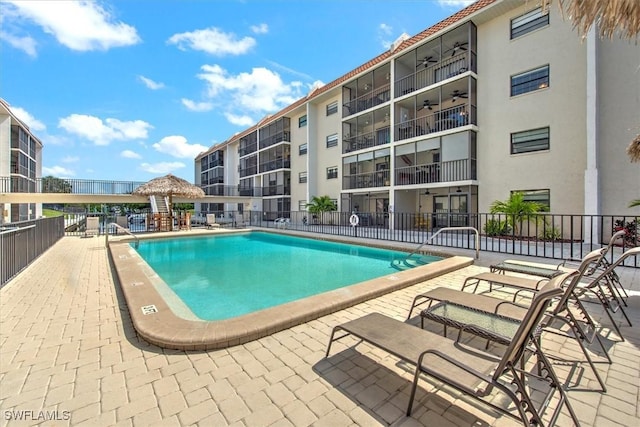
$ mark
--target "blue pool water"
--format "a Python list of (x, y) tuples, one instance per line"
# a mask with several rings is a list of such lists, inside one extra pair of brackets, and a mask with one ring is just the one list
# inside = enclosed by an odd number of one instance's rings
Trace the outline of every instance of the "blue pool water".
[[(403, 260), (408, 253), (268, 233), (252, 232), (247, 234), (153, 240), (140, 242), (138, 253), (197, 316), (204, 320), (220, 320), (234, 317), (397, 272), (391, 264), (394, 259)], [(422, 256), (421, 263), (437, 261), (442, 258)]]

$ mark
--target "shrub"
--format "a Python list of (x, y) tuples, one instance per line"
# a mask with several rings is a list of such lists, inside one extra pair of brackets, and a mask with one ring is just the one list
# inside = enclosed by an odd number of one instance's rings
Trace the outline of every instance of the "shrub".
[(543, 231), (541, 236), (543, 240), (559, 240), (563, 237), (560, 231), (557, 227), (553, 226), (547, 226), (549, 227), (545, 227)]
[(485, 224), (484, 227), (485, 234), (490, 237), (495, 236), (505, 235), (510, 233), (511, 229), (506, 220), (488, 219)]

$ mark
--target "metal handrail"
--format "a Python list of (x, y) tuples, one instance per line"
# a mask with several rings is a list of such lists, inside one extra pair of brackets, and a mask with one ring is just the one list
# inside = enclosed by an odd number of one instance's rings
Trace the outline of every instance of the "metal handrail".
[(22, 227), (18, 227), (10, 228), (5, 230), (1, 230), (0, 233), (1, 234), (8, 234), (21, 231), (37, 227), (34, 225), (30, 225), (28, 226)]
[(421, 244), (405, 258), (405, 261), (415, 254), (424, 246), (432, 241), (439, 234), (444, 231), (451, 231), (466, 230), (473, 231), (475, 234), (476, 259), (480, 258), (479, 257), (479, 251), (480, 247), (479, 240), (479, 233), (477, 229), (473, 227), (463, 226), (465, 227), (445, 227), (440, 229), (431, 236), (424, 242)]
[[(137, 249), (139, 246), (139, 240), (138, 236), (135, 235), (129, 230), (116, 223), (110, 223), (106, 226), (107, 228), (110, 226), (115, 226), (115, 228), (124, 231), (126, 235), (127, 234), (131, 236), (135, 239), (135, 248)], [(105, 246), (108, 246), (108, 238), (109, 234), (107, 229), (105, 234)]]

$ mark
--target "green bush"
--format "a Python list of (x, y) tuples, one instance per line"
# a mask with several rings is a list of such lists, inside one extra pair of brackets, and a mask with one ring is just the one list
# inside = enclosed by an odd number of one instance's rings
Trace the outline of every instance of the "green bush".
[(553, 226), (549, 226), (544, 229), (541, 236), (543, 240), (558, 240), (562, 238), (562, 235), (560, 231), (557, 227)]
[(484, 227), (485, 234), (488, 236), (498, 236), (508, 234), (510, 233), (511, 229), (506, 220), (504, 221), (499, 220), (495, 219), (488, 219), (485, 224)]

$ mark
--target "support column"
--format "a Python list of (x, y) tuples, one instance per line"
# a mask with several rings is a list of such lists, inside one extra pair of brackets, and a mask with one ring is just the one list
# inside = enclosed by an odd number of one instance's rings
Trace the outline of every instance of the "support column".
[[(597, 91), (598, 87), (597, 82), (597, 38), (595, 24), (586, 36), (586, 115), (585, 119), (586, 127), (586, 166), (584, 178), (584, 215), (598, 215), (601, 213), (598, 171), (598, 117), (597, 112), (598, 106)], [(599, 221), (587, 217), (585, 220), (585, 230), (593, 230), (593, 236), (597, 239), (600, 233), (599, 226)], [(600, 243), (599, 241), (591, 242), (591, 233), (587, 232), (585, 238), (585, 243)]]

